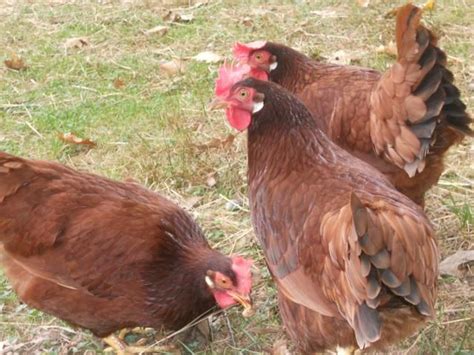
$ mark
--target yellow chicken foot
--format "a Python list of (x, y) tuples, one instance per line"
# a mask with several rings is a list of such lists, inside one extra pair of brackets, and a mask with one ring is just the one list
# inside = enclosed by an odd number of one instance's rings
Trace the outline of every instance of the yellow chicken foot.
[[(112, 334), (102, 339), (104, 342), (109, 345), (112, 350), (116, 352), (117, 355), (126, 355), (127, 353), (126, 351), (127, 345), (114, 334)], [(108, 350), (110, 349), (106, 349), (104, 350)]]
[(157, 346), (149, 345), (151, 346), (129, 346), (127, 351), (131, 352), (132, 354), (151, 353), (163, 353), (180, 354), (179, 350), (173, 345), (169, 345)]
[(130, 333), (133, 333), (143, 335), (149, 335), (155, 329), (151, 328), (136, 327), (134, 328), (125, 328), (119, 331), (119, 334), (116, 336), (121, 340), (125, 340), (126, 335)]
[(110, 335), (110, 336), (103, 338), (104, 342), (109, 345), (112, 350), (116, 352), (117, 355), (127, 355), (131, 354), (152, 353), (173, 352), (177, 350), (173, 345), (155, 346), (152, 345), (148, 346), (130, 346), (121, 340), (114, 334)]
[(356, 354), (357, 349), (354, 347), (345, 347), (345, 348), (337, 346), (336, 353), (338, 355), (352, 355)]
[(131, 332), (132, 331), (128, 328), (123, 328), (125, 329), (120, 330), (118, 335), (117, 336), (120, 340), (124, 341), (127, 334)]
[(136, 327), (129, 331), (136, 334), (146, 335), (150, 335), (150, 333), (154, 331), (154, 328)]

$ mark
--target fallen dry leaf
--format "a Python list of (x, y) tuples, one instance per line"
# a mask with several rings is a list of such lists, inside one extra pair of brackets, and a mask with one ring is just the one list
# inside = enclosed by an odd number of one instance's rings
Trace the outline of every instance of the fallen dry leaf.
[(222, 148), (226, 149), (232, 145), (234, 141), (236, 135), (230, 134), (225, 138), (223, 139), (218, 138), (214, 138), (204, 144), (196, 145), (197, 148), (202, 150), (206, 149), (217, 148)]
[(365, 8), (369, 6), (370, 2), (370, 0), (357, 0), (358, 5)]
[(244, 318), (248, 318), (254, 316), (256, 312), (255, 308), (246, 308), (242, 311), (242, 315)]
[(168, 21), (173, 22), (178, 14), (170, 10), (169, 9), (162, 17), (162, 18), (164, 21)]
[(194, 15), (190, 14), (184, 15), (186, 14), (181, 14), (179, 17), (179, 22), (190, 22), (194, 19)]
[(392, 9), (386, 13), (385, 12), (384, 18), (391, 18), (396, 16), (398, 12), (399, 8), (399, 7)]
[(435, 8), (435, 4), (436, 6), (435, 0), (428, 0), (428, 2), (427, 0), (423, 6), (422, 4), (422, 9), (424, 10), (433, 11)]
[(332, 18), (345, 17), (345, 15), (340, 14), (333, 10), (327, 9), (323, 10), (319, 10), (311, 11), (310, 14), (315, 14), (313, 15), (319, 16), (323, 18)]
[(24, 70), (28, 67), (27, 66), (22, 58), (19, 57), (14, 53), (11, 54), (11, 59), (5, 60), (4, 63), (5, 64), (7, 68), (19, 71), (20, 70)]
[(160, 70), (169, 75), (175, 75), (184, 70), (184, 65), (181, 61), (174, 59), (173, 60), (161, 63), (160, 66)]
[(169, 29), (169, 27), (160, 25), (158, 26), (156, 26), (145, 31), (144, 32), (145, 35), (158, 35), (162, 36), (166, 35)]
[(89, 139), (83, 139), (78, 137), (69, 131), (68, 133), (59, 134), (59, 137), (63, 142), (71, 144), (82, 145), (88, 146), (90, 148), (96, 147), (96, 143), (92, 141)]
[(186, 209), (191, 209), (197, 205), (203, 198), (202, 196), (192, 196), (190, 197), (185, 199), (183, 205)]
[(207, 175), (206, 183), (209, 187), (213, 187), (217, 184), (216, 175), (218, 173), (214, 172)]
[(221, 56), (213, 52), (207, 51), (203, 51), (205, 52), (202, 52), (193, 57), (193, 59), (199, 62), (214, 63), (218, 63), (224, 60), (225, 59)]
[(121, 89), (125, 87), (125, 83), (123, 79), (119, 78), (116, 78), (113, 82), (113, 86), (117, 89)]
[(268, 15), (272, 14), (272, 10), (270, 8), (256, 7), (251, 7), (250, 9), (250, 13), (246, 13), (248, 14), (252, 17), (257, 17), (259, 16), (264, 17), (268, 17)]
[(251, 18), (250, 17), (246, 17), (242, 19), (242, 24), (247, 27), (251, 27), (253, 24), (253, 22)]
[(396, 57), (397, 55), (397, 47), (395, 42), (394, 41), (390, 41), (387, 45), (382, 45), (376, 48), (376, 52), (379, 53), (385, 53), (392, 56)]
[(197, 2), (193, 5), (189, 7), (189, 9), (193, 9), (201, 7), (209, 4), (210, 0), (206, 0), (202, 1), (199, 1)]
[(192, 122), (194, 123), (190, 123), (190, 128), (191, 130), (199, 132), (203, 126), (203, 123), (201, 122)]
[(180, 22), (185, 23), (193, 21), (194, 17), (194, 15), (190, 14), (182, 14), (174, 12), (170, 10), (163, 16), (163, 20), (165, 21), (172, 22)]
[(233, 199), (226, 202), (225, 206), (226, 210), (234, 212), (242, 209), (243, 202), (241, 200), (237, 199)]
[(474, 92), (474, 81), (473, 79), (469, 85), (468, 84), (468, 89), (472, 92)]
[(271, 355), (291, 355), (287, 347), (287, 341), (284, 339), (278, 339), (273, 345), (273, 349), (272, 347)]
[(347, 52), (343, 50), (340, 50), (333, 53), (329, 56), (328, 61), (331, 63), (347, 65), (351, 64), (351, 63), (360, 59), (360, 56), (358, 55), (354, 52)]
[(460, 250), (453, 254), (449, 256), (442, 261), (439, 266), (439, 270), (441, 275), (449, 275), (459, 277), (463, 277), (469, 272), (470, 268), (474, 266), (474, 250)]
[(71, 38), (67, 39), (64, 43), (64, 47), (67, 49), (75, 48), (79, 49), (90, 45), (90, 41), (87, 38), (83, 37), (74, 37), (76, 38)]

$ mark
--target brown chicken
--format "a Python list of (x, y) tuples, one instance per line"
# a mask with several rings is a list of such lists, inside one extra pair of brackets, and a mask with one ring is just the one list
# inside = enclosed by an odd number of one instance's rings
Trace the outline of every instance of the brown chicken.
[(238, 77), (231, 69), (223, 67), (217, 82), (215, 106), (227, 106), (227, 117), (231, 125), (240, 130), (248, 129), (248, 177), (250, 205), (255, 232), (265, 253), (267, 264), (277, 285), (281, 315), (287, 331), (302, 353), (310, 353), (338, 347), (383, 348), (412, 334), (435, 313), (436, 285), (438, 270), (438, 250), (432, 228), (421, 208), (394, 188), (380, 172), (337, 146), (318, 128), (311, 114), (297, 98), (276, 84), (251, 78), (235, 83)]
[(270, 42), (258, 41), (246, 45), (238, 43), (233, 50), (238, 60), (248, 64), (252, 68), (251, 75), (256, 78), (272, 80), (298, 96), (317, 120), (318, 126), (332, 141), (373, 166), (387, 176), (397, 189), (423, 207), (425, 192), (437, 182), (444, 169), (443, 160), (445, 153), (452, 145), (461, 141), (465, 135), (473, 136), (473, 132), (469, 126), (472, 120), (465, 111), (466, 107), (460, 99), (460, 92), (453, 84), (453, 75), (446, 67), (446, 55), (437, 45), (437, 38), (420, 23), (421, 10), (410, 3), (398, 11), (396, 34), (398, 53), (397, 62), (386, 72), (382, 74), (374, 70), (359, 67), (328, 64), (315, 61), (288, 47)]
[(106, 342), (120, 352), (158, 351), (152, 348), (128, 347), (111, 333), (122, 328), (139, 326), (158, 328), (178, 329), (209, 312), (216, 304), (223, 309), (240, 302), (248, 312), (251, 308), (250, 294), (251, 284), (250, 261), (238, 256), (232, 258), (223, 255), (209, 246), (200, 228), (186, 212), (165, 198), (134, 183), (121, 183), (94, 175), (78, 172), (57, 163), (25, 160), (0, 152), (0, 254), (7, 277), (21, 300), (33, 307), (91, 331), (98, 337), (107, 337)]

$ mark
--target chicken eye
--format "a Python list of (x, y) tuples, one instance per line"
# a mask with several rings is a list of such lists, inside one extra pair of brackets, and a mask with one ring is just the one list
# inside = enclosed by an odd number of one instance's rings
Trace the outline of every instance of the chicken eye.
[(239, 98), (240, 99), (242, 100), (248, 97), (249, 93), (246, 89), (241, 89), (243, 90), (240, 90), (238, 94)]
[(227, 289), (231, 287), (231, 281), (225, 278), (221, 278), (219, 279), (218, 280), (218, 286), (224, 289)]
[(263, 56), (260, 54), (256, 54), (255, 57), (256, 60), (260, 62), (263, 60)]

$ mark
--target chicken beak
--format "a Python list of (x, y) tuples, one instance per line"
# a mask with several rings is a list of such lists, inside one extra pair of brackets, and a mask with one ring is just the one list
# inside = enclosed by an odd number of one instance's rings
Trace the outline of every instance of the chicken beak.
[(237, 302), (242, 305), (244, 309), (243, 313), (242, 313), (244, 317), (249, 317), (255, 314), (255, 310), (253, 308), (253, 304), (251, 299), (249, 296), (241, 295), (240, 293), (233, 291), (228, 291), (228, 294)]
[(212, 100), (212, 102), (208, 105), (208, 109), (209, 111), (221, 109), (227, 108), (228, 104), (227, 103), (224, 99), (217, 97), (216, 98)]

